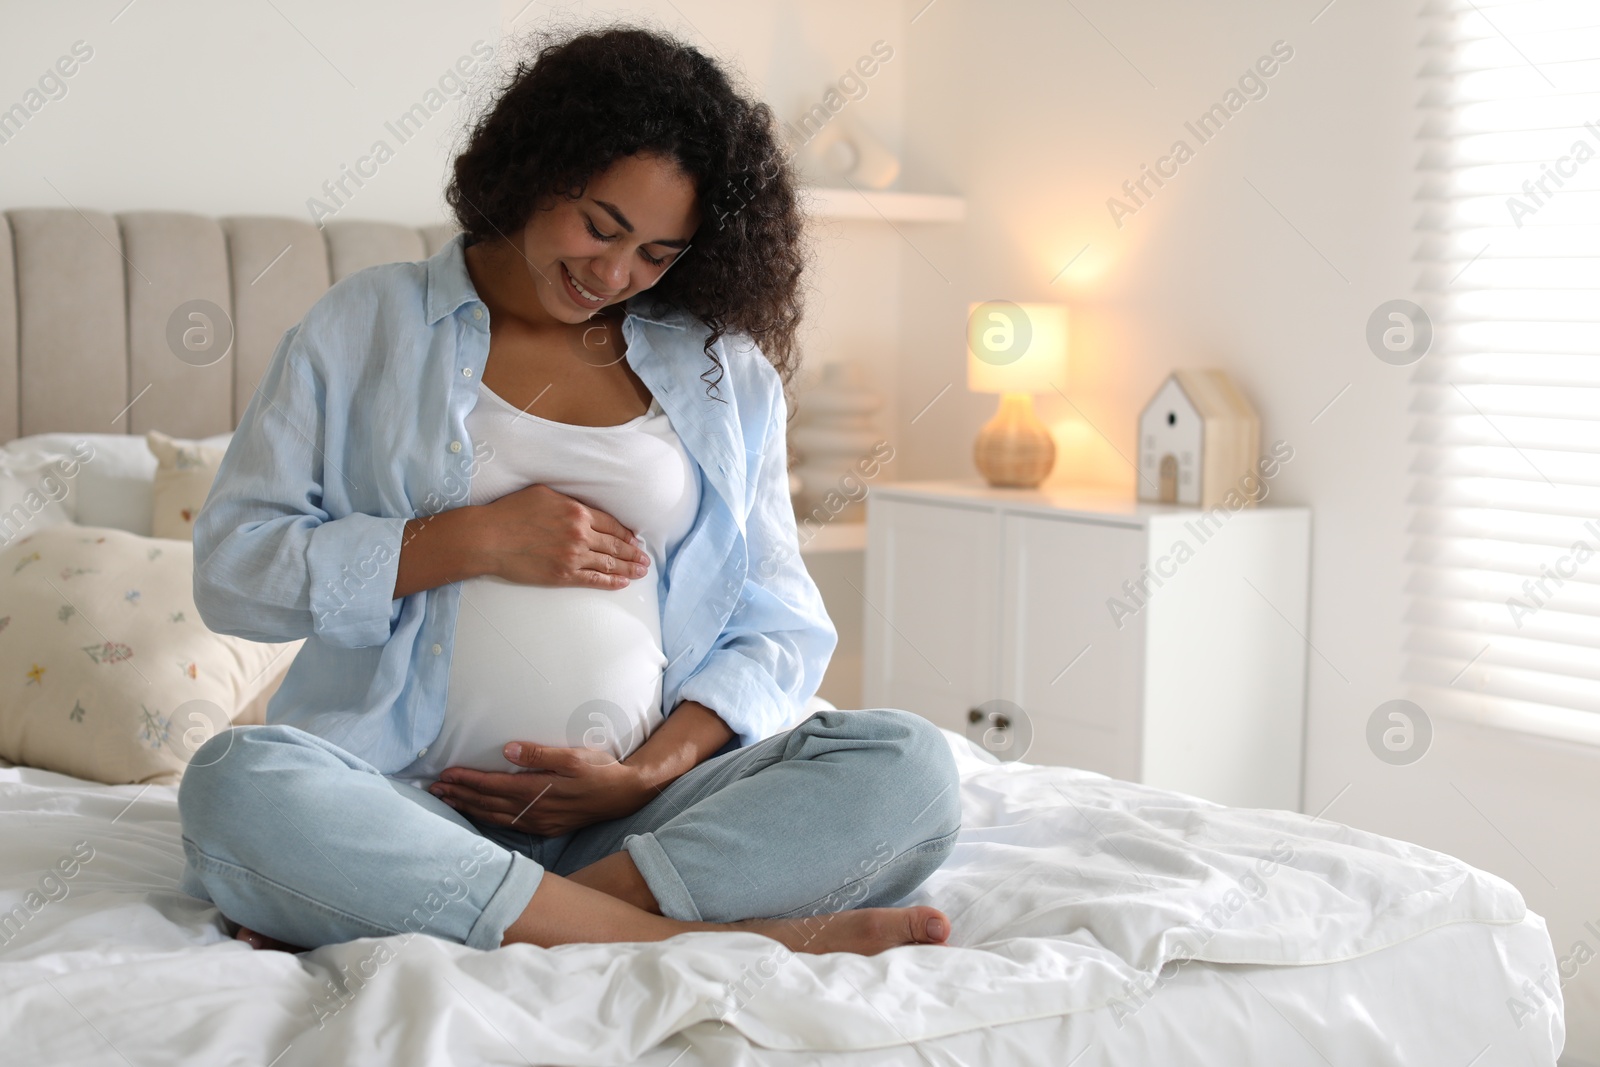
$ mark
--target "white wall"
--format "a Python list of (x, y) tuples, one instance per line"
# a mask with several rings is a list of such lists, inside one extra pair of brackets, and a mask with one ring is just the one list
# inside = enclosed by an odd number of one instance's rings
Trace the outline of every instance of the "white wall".
[[(1378, 362), (1363, 343), (1364, 322), (1377, 303), (1409, 293), (1414, 280), (1416, 25), (1410, 6), (1342, 1), (1317, 16), (1324, 0), (1287, 6), (1258, 0), (1214, 4), (1021, 1), (979, 4), (940, 1), (909, 28), (906, 140), (912, 178), (924, 187), (965, 193), (971, 218), (964, 227), (917, 227), (902, 251), (902, 356), (897, 384), (900, 412), (915, 413), (952, 380), (957, 385), (916, 425), (897, 424), (906, 477), (974, 477), (970, 443), (995, 401), (964, 392), (964, 311), (970, 299), (1065, 300), (1074, 312), (1069, 405), (1053, 396), (1040, 401), (1065, 453), (1054, 480), (1098, 482), (1133, 491), (1136, 413), (1172, 368), (1211, 365), (1228, 369), (1262, 413), (1264, 441), (1287, 440), (1296, 453), (1275, 484), (1275, 499), (1314, 510), (1305, 809), (1328, 817), (1448, 851), (1510, 880), (1548, 921), (1560, 956), (1581, 937), (1600, 950), (1582, 923), (1600, 918), (1600, 833), (1590, 816), (1600, 799), (1596, 751), (1440, 722), (1432, 752), (1409, 768), (1384, 765), (1365, 747), (1364, 724), (1377, 704), (1402, 695), (1407, 467), (1407, 371)], [(1295, 54), (1207, 145), (1184, 129), (1279, 39)], [(1137, 213), (1115, 226), (1105, 202), (1182, 136), (1196, 153)], [(1600, 1063), (1600, 964), (1590, 964), (1566, 990), (1571, 1053)], [(1089, 248), (1054, 285), (1050, 280), (1087, 244)]]
[[(1170, 368), (1206, 364), (1228, 368), (1262, 412), (1265, 440), (1286, 439), (1297, 453), (1276, 484), (1277, 499), (1312, 506), (1315, 517), (1306, 808), (1336, 819), (1440, 848), (1510, 879), (1549, 922), (1560, 955), (1600, 916), (1600, 837), (1590, 816), (1600, 802), (1593, 750), (1440, 723), (1432, 752), (1413, 767), (1388, 768), (1366, 751), (1362, 727), (1376, 704), (1402, 693), (1406, 372), (1377, 362), (1361, 341), (1366, 314), (1413, 284), (1415, 25), (1410, 7), (1362, 0), (1299, 3), (1076, 0), (900, 0), (763, 3), (681, 0), (602, 7), (507, 0), (330, 5), (294, 0), (232, 6), (173, 0), (46, 6), (8, 0), (0, 5), (0, 102), (6, 106), (77, 39), (96, 54), (11, 144), (0, 145), (0, 205), (302, 214), (322, 183), (365, 151), (471, 44), (563, 14), (645, 16), (737, 63), (755, 89), (789, 118), (879, 38), (897, 51), (852, 113), (907, 156), (906, 187), (966, 194), (970, 221), (959, 225), (833, 224), (823, 230), (806, 351), (813, 367), (836, 358), (860, 361), (891, 397), (883, 424), (899, 455), (892, 477), (972, 477), (970, 442), (994, 401), (964, 391), (963, 314), (969, 299), (1066, 299), (1075, 313), (1069, 398), (1042, 402), (1065, 450), (1057, 478), (1131, 488), (1135, 413)], [(1296, 51), (1268, 87), (1119, 230), (1104, 204), (1280, 38)], [(459, 114), (453, 101), (352, 200), (343, 217), (423, 222), (443, 217), (441, 191)], [(1600, 1064), (1600, 964), (1589, 964), (1566, 989), (1572, 1052)], [(948, 383), (955, 384), (914, 426), (909, 420)]]
[(41, 5), (9, 0), (0, 6), (0, 101), (7, 107), (79, 39), (95, 53), (67, 83), (67, 95), (43, 107), (11, 142), (0, 146), (0, 204), (108, 210), (159, 209), (215, 214), (263, 213), (307, 217), (306, 201), (384, 136), (396, 152), (338, 216), (424, 223), (444, 218), (442, 187), (460, 99), (448, 101), (405, 145), (384, 131), (384, 124), (418, 101), (475, 41), (495, 44), (501, 19), (496, 0), (470, 0), (443, 5), (422, 0), (397, 0), (379, 5), (330, 5), (301, 0), (219, 5), (196, 0), (112, 1), (78, 5)]

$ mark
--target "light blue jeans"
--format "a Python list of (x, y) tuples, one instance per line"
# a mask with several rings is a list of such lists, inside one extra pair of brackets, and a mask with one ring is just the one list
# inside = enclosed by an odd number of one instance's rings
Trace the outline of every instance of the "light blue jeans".
[(545, 871), (566, 875), (620, 850), (627, 851), (666, 916), (682, 920), (725, 922), (761, 917), (799, 917), (900, 901), (945, 861), (960, 826), (958, 773), (944, 737), (930, 722), (906, 711), (874, 709), (819, 711), (790, 731), (712, 757), (673, 782), (638, 812), (550, 839), (474, 821), (422, 789), (387, 778), (366, 762), (313, 734), (286, 725), (240, 726), (211, 738), (196, 753), (180, 785), (179, 803), (187, 865), (180, 888), (215, 903), (227, 918), (275, 939), (307, 947), (417, 931), (482, 949), (496, 948), (530, 901)]

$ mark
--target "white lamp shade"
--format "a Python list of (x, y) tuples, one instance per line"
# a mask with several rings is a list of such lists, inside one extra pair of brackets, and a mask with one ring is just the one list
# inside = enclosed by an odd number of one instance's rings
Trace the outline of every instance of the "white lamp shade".
[(968, 389), (978, 393), (1045, 393), (1066, 386), (1068, 342), (1068, 308), (1058, 304), (1015, 304), (1003, 300), (970, 304), (968, 321), (967, 366)]

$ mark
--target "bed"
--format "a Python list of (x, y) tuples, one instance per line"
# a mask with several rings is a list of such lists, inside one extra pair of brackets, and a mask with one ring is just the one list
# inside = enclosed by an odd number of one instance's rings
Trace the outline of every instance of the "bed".
[(1559, 1000), (1517, 1021), (1505, 1005), (1555, 963), (1545, 924), (1507, 883), (1443, 855), (1295, 813), (1231, 809), (1074, 769), (998, 763), (948, 732), (962, 775), (964, 827), (950, 860), (907, 902), (939, 905), (953, 918), (951, 946), (902, 948), (876, 957), (780, 955), (775, 943), (751, 934), (687, 934), (661, 944), (505, 948), (488, 954), (424, 936), (362, 940), (298, 955), (254, 951), (230, 939), (215, 908), (176, 891), (183, 863), (173, 786), (107, 786), (20, 766), (0, 771), (0, 812), (6, 844), (0, 910), (13, 911), (59, 858), (86, 841), (93, 857), (0, 948), (0, 1025), (16, 1063), (319, 1064), (333, 1063), (754, 1064), (979, 1064), (1452, 1065), (1553, 1064), (1564, 1039)]
[[(177, 892), (183, 862), (172, 782), (118, 785), (0, 762), (0, 1060), (25, 1064), (169, 1063), (282, 1065), (339, 1063), (740, 1064), (1272, 1064), (1554, 1065), (1565, 1037), (1555, 958), (1545, 925), (1507, 882), (1444, 855), (1295, 812), (1235, 809), (1070, 768), (1000, 762), (947, 732), (962, 775), (963, 829), (951, 859), (905, 903), (932, 903), (954, 920), (950, 945), (902, 948), (876, 957), (791, 956), (756, 934), (689, 934), (659, 944), (521, 946), (484, 953), (423, 936), (366, 939), (298, 955), (253, 951), (232, 939), (215, 907)], [(450, 232), (359, 222), (316, 228), (291, 220), (33, 210), (7, 213), (0, 234), (0, 438), (153, 430), (194, 439), (229, 431), (280, 335), (332, 281), (368, 264), (427, 256)], [(232, 319), (229, 357), (211, 362), (175, 360), (165, 334), (173, 308), (205, 299)], [(61, 523), (106, 514), (84, 482)]]

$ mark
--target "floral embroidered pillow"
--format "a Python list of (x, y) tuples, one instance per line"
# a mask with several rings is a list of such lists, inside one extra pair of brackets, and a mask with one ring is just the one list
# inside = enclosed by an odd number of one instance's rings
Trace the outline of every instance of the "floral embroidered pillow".
[(154, 537), (176, 539), (192, 542), (194, 521), (210, 490), (225, 450), (194, 441), (176, 439), (158, 431), (149, 431), (145, 441), (158, 462), (152, 489), (152, 533)]
[(63, 525), (37, 531), (0, 550), (0, 758), (110, 784), (178, 781), (194, 750), (239, 716), (260, 693), (277, 684), (302, 643), (265, 644), (212, 633), (199, 618), (192, 597), (193, 549), (189, 543), (143, 537), (111, 528)]

